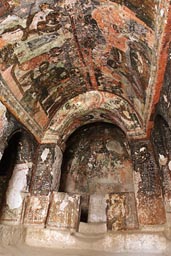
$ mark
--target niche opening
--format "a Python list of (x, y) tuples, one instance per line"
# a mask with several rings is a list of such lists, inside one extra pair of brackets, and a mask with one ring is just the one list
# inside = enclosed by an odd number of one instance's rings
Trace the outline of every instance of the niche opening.
[[(63, 156), (63, 160), (61, 172), (60, 192), (73, 193), (79, 194), (81, 197), (81, 213), (80, 222), (98, 223), (105, 223), (107, 220), (107, 205), (106, 194), (117, 194), (119, 198), (123, 197), (122, 193), (134, 193), (133, 174), (132, 161), (130, 155), (129, 147), (127, 139), (125, 135), (120, 128), (108, 123), (93, 123), (81, 127), (74, 132), (69, 138), (66, 144), (66, 149)], [(124, 223), (126, 217), (123, 215), (123, 221)]]
[(5, 200), (5, 196), (8, 185), (8, 183), (12, 175), (14, 167), (16, 163), (17, 159), (19, 145), (20, 139), (21, 141), (22, 134), (21, 132), (17, 132), (9, 139), (8, 144), (5, 150), (4, 149), (4, 153), (0, 162), (0, 206), (2, 210), (2, 206)]

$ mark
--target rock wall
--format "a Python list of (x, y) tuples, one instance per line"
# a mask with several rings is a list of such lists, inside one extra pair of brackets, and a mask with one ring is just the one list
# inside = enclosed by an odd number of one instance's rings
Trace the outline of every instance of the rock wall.
[(167, 220), (170, 227), (171, 225), (170, 217), (171, 215), (171, 131), (168, 124), (167, 123), (161, 116), (157, 116), (155, 121), (155, 125), (153, 130), (152, 137), (155, 150), (156, 159), (157, 159), (160, 172), (160, 176), (162, 185), (162, 190), (164, 198), (166, 212), (167, 214)]
[(164, 80), (163, 85), (160, 96), (160, 99), (157, 106), (156, 113), (154, 117), (154, 127), (151, 136), (153, 142), (153, 146), (155, 150), (155, 154), (158, 165), (160, 172), (160, 176), (162, 184), (162, 190), (164, 198), (165, 206), (167, 217), (167, 222), (170, 228), (171, 224), (170, 218), (171, 216), (171, 117), (171, 103), (170, 105), (171, 99), (171, 82), (170, 78), (171, 74), (171, 45), (170, 43), (168, 57)]

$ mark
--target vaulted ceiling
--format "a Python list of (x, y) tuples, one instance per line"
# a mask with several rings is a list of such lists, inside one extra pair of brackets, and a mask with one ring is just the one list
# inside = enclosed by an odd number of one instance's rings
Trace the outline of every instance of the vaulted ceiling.
[(171, 14), (170, 0), (52, 0), (48, 1), (42, 0), (1, 0), (0, 7), (0, 99), (15, 116), (36, 137), (39, 142), (47, 143), (64, 141), (77, 127), (91, 122), (102, 121), (117, 124), (131, 138), (147, 137), (153, 124), (152, 116), (158, 101), (163, 80), (170, 40)]

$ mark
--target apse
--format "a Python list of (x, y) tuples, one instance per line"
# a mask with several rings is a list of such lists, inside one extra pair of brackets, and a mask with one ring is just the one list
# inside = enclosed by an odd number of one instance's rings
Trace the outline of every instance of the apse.
[[(61, 170), (61, 175), (60, 192), (75, 193), (81, 195), (81, 213), (80, 222), (106, 222), (108, 217), (113, 214), (110, 212), (112, 207), (116, 207), (114, 215), (118, 215), (113, 223), (110, 223), (111, 227), (118, 229), (125, 229), (126, 227), (125, 223), (126, 219), (125, 209), (128, 205), (126, 197), (130, 194), (132, 194), (132, 205), (134, 205), (134, 193), (133, 170), (129, 146), (126, 136), (119, 127), (108, 123), (92, 123), (78, 128), (69, 138), (66, 144), (66, 149), (63, 156), (63, 162)], [(115, 201), (111, 208), (111, 200)]]

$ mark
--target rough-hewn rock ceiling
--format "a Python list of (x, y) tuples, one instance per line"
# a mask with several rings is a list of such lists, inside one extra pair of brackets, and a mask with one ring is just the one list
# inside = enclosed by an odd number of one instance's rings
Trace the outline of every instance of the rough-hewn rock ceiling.
[(57, 140), (65, 140), (72, 131), (84, 124), (96, 121), (103, 121), (117, 124), (132, 138), (147, 136), (152, 124), (152, 115), (158, 100), (164, 74), (170, 37), (171, 16), (170, 1), (166, 0), (62, 0), (52, 0), (48, 1), (42, 0), (0, 0), (0, 87), (1, 91), (0, 98), (7, 107), (34, 135), (41, 142), (53, 142)]

